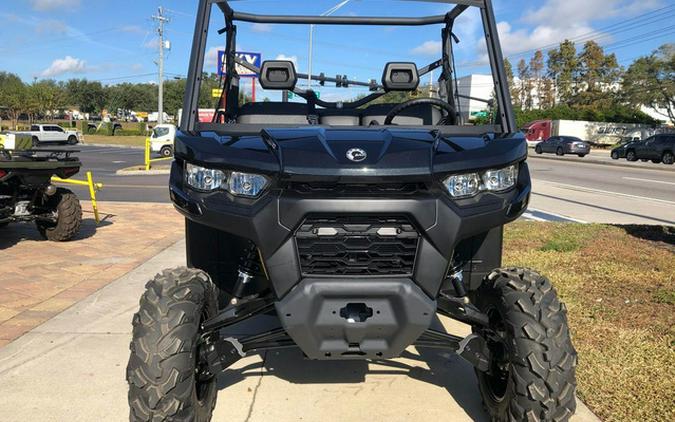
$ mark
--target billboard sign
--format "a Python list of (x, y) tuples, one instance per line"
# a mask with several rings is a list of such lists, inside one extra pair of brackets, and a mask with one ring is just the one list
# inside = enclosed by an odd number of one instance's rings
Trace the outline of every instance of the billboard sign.
[[(260, 69), (262, 62), (262, 57), (261, 53), (245, 52), (235, 52), (236, 56), (242, 61), (244, 61)], [(218, 76), (224, 76), (226, 69), (225, 51), (219, 49), (218, 54), (218, 59), (217, 63), (218, 69)], [(239, 76), (244, 77), (257, 77), (258, 74), (238, 64), (236, 67)]]

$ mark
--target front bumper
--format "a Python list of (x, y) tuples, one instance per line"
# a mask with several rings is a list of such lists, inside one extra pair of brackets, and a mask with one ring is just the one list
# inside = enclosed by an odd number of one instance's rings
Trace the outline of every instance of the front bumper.
[(310, 359), (378, 359), (395, 357), (416, 340), (429, 328), (436, 311), (436, 302), (427, 296), (412, 280), (407, 278), (378, 279), (338, 279), (306, 278), (283, 299), (276, 303), (277, 312), (286, 332)]

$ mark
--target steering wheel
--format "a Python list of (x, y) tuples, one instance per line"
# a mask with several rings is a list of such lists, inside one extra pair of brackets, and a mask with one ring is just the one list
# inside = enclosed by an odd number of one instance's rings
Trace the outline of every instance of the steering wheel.
[(449, 124), (454, 125), (457, 121), (455, 108), (446, 102), (442, 100), (434, 98), (419, 98), (417, 99), (413, 99), (397, 105), (388, 113), (384, 121), (384, 125), (391, 125), (394, 119), (405, 110), (421, 105), (425, 105), (428, 104), (446, 111), (448, 115), (440, 120), (437, 124)]

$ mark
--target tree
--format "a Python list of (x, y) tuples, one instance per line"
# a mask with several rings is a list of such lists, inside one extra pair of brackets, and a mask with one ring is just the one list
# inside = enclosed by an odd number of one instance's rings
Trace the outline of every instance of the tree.
[(67, 82), (65, 86), (70, 105), (78, 106), (81, 113), (90, 113), (101, 112), (105, 107), (107, 103), (106, 92), (100, 82), (90, 81), (83, 79), (72, 79)]
[(26, 105), (27, 93), (25, 85), (17, 75), (5, 72), (0, 72), (0, 111), (5, 110), (12, 123), (13, 128), (16, 128), (19, 116), (26, 111)]
[(561, 102), (566, 103), (571, 100), (575, 92), (574, 85), (575, 75), (577, 75), (579, 70), (579, 64), (575, 43), (566, 39), (559, 46), (559, 48), (548, 51), (548, 77), (554, 80), (558, 98)]
[(649, 56), (637, 59), (627, 70), (624, 75), (622, 84), (623, 88), (624, 98), (628, 104), (638, 107), (644, 105), (655, 109), (660, 108), (665, 109), (665, 116), (675, 125), (675, 44), (665, 44)]
[(523, 109), (532, 109), (532, 81), (530, 69), (525, 60), (521, 59), (518, 64), (519, 90), (519, 97), (518, 106)]
[(576, 85), (578, 92), (575, 101), (578, 105), (596, 107), (604, 107), (615, 102), (616, 98), (613, 92), (620, 76), (620, 69), (615, 54), (605, 55), (602, 47), (594, 41), (589, 41), (585, 43), (583, 50), (578, 57), (580, 66), (577, 75)]
[(518, 90), (514, 82), (514, 78), (513, 67), (509, 59), (505, 57), (504, 62), (504, 66), (508, 84), (509, 89), (513, 103), (517, 103), (517, 99), (519, 95)]
[(544, 57), (542, 51), (537, 50), (534, 54), (530, 61), (529, 65), (531, 76), (532, 81), (531, 82), (532, 87), (536, 90), (537, 99), (537, 103), (539, 108), (545, 108), (543, 99), (544, 89), (544, 81), (543, 77), (544, 63)]
[(52, 118), (55, 112), (62, 110), (66, 105), (66, 97), (64, 87), (53, 80), (43, 80), (27, 86), (28, 94), (28, 100), (33, 115), (37, 115)]

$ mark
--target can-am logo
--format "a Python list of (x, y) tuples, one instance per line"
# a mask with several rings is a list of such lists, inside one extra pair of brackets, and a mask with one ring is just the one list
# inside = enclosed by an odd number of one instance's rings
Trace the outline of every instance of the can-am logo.
[(356, 162), (360, 162), (364, 161), (367, 157), (367, 153), (362, 149), (358, 148), (354, 148), (347, 151), (346, 156), (350, 161)]

